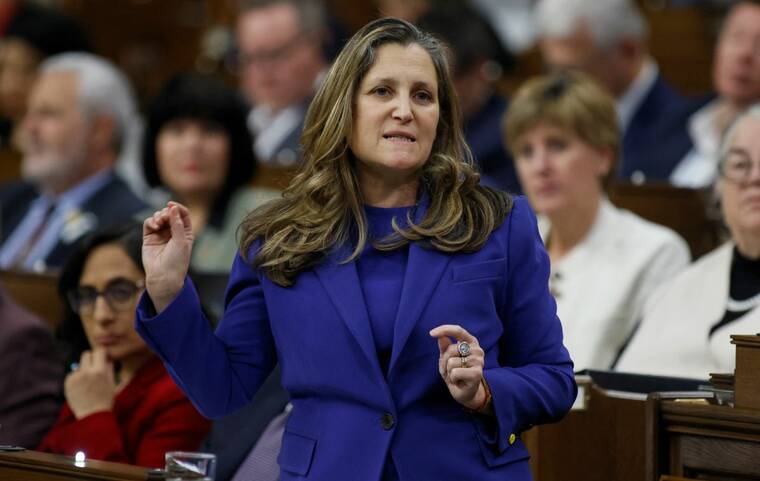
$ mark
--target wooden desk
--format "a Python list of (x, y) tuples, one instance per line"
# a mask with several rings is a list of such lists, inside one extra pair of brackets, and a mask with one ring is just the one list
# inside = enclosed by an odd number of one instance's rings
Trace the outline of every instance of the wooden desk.
[(82, 467), (76, 466), (74, 460), (70, 457), (32, 451), (24, 451), (20, 452), (0, 452), (0, 480), (17, 481), (140, 481), (146, 480), (149, 470), (145, 468), (123, 464), (92, 460), (85, 461)]
[(647, 455), (647, 481), (658, 481), (662, 475), (668, 475), (716, 481), (737, 481), (760, 480), (760, 410), (734, 408), (709, 404), (700, 404), (664, 399), (657, 393), (652, 393), (647, 402), (647, 421), (650, 448)]
[(679, 188), (668, 185), (654, 184), (636, 185), (625, 183), (614, 183), (608, 195), (612, 203), (619, 207), (627, 209), (648, 220), (669, 227), (683, 237), (688, 244), (695, 259), (717, 247), (720, 242), (720, 223), (708, 215), (711, 193), (706, 190)]
[(64, 316), (64, 305), (57, 292), (58, 276), (51, 274), (42, 274), (19, 271), (0, 271), (0, 280), (10, 296), (21, 306), (37, 315), (54, 329), (58, 323)]
[(645, 481), (644, 463), (646, 450), (645, 421), (647, 403), (643, 394), (635, 398), (605, 391), (593, 384), (586, 384), (585, 407), (571, 411), (560, 423), (538, 426), (523, 434), (522, 438), (531, 454), (531, 467), (535, 481)]

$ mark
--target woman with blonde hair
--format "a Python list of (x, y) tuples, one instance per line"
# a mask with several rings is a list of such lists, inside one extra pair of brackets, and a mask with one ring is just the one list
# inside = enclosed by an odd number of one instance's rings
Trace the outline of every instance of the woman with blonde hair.
[(582, 73), (570, 72), (535, 78), (525, 83), (514, 96), (505, 120), (505, 136), (528, 200), (539, 216), (539, 228), (551, 260), (552, 269), (550, 284), (562, 322), (567, 346), (577, 369), (609, 369), (640, 318), (644, 303), (662, 282), (672, 277), (689, 263), (690, 254), (684, 241), (669, 229), (649, 222), (628, 211), (616, 208), (606, 197), (606, 188), (614, 174), (620, 143), (620, 137), (614, 101), (599, 85)]
[(279, 460), (282, 480), (531, 479), (527, 452), (518, 435), (532, 425), (561, 418), (575, 399), (576, 388), (548, 284), (548, 262), (526, 201), (480, 186), (460, 126), (460, 118), (443, 47), (432, 37), (400, 19), (381, 19), (360, 29), (339, 55), (311, 105), (302, 139), (306, 164), (282, 197), (255, 211), (242, 225), (240, 254), (233, 265), (224, 318), (214, 334), (208, 329), (186, 271), (193, 238), (187, 208), (173, 203), (144, 222), (146, 291), (138, 310), (138, 328), (199, 408), (208, 416), (220, 416), (247, 402), (276, 363), (280, 362), (283, 386), (289, 391), (293, 407), (285, 428)]

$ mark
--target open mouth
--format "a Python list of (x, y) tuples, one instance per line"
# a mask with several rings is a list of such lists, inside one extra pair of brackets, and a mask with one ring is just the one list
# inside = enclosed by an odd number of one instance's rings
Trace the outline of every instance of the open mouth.
[(391, 133), (384, 134), (382, 138), (395, 142), (406, 142), (411, 143), (416, 142), (416, 138), (410, 134), (399, 132), (389, 132)]

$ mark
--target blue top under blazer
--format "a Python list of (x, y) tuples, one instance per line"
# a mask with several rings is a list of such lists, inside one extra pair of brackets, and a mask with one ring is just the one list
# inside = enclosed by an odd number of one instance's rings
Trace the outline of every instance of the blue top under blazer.
[[(560, 419), (570, 408), (576, 395), (572, 361), (562, 342), (562, 332), (554, 301), (548, 290), (549, 260), (538, 233), (536, 221), (524, 198), (518, 196), (509, 215), (478, 252), (449, 254), (411, 244), (396, 323), (387, 378), (382, 374), (354, 262), (340, 264), (350, 252), (350, 245), (338, 250), (319, 266), (301, 273), (292, 287), (280, 287), (238, 256), (232, 268), (224, 316), (214, 334), (203, 316), (194, 288), (188, 279), (175, 301), (156, 317), (146, 294), (137, 309), (137, 330), (163, 360), (172, 376), (201, 412), (212, 418), (222, 416), (247, 403), (279, 360), (283, 384), (295, 406), (286, 425), (280, 457), (281, 480), (356, 481), (379, 481), (389, 454), (402, 481), (459, 480), (527, 481), (531, 479), (527, 451), (518, 435), (533, 425)], [(486, 354), (484, 374), (492, 392), (494, 417), (469, 414), (452, 397), (438, 372), (438, 346), (428, 333), (434, 326), (458, 323), (477, 337)]]

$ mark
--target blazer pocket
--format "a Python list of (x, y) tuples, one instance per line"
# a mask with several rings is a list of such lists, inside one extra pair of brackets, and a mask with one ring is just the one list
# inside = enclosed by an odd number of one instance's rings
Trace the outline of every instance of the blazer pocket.
[(523, 443), (519, 440), (510, 446), (501, 453), (499, 453), (495, 446), (487, 444), (482, 438), (481, 436), (478, 436), (478, 442), (487, 465), (492, 468), (509, 464), (520, 461), (524, 461), (530, 458), (529, 454)]
[(471, 264), (456, 266), (452, 269), (453, 282), (457, 283), (485, 279), (500, 278), (504, 275), (506, 268), (506, 258), (499, 258), (501, 259), (492, 260)]
[(287, 430), (285, 430), (283, 434), (282, 444), (280, 453), (278, 457), (278, 463), (283, 470), (299, 475), (304, 476), (308, 474), (313, 458), (316, 444), (316, 440)]

